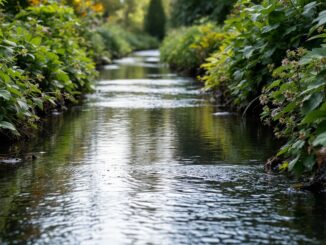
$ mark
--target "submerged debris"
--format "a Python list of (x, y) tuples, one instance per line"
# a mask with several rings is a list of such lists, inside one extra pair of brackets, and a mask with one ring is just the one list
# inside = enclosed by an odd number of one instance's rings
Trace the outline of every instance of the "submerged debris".
[(32, 153), (27, 153), (20, 157), (3, 157), (5, 156), (0, 157), (0, 170), (16, 169), (17, 168), (23, 164), (23, 163), (33, 161), (37, 159), (38, 158), (36, 154)]
[(283, 159), (282, 159), (278, 157), (273, 157), (269, 159), (268, 159), (265, 165), (265, 171), (269, 173), (277, 173), (279, 172), (279, 168), (282, 164), (283, 163)]
[(212, 115), (217, 116), (229, 116), (233, 115), (233, 113), (227, 112), (217, 112)]
[(22, 162), (22, 159), (18, 158), (11, 158), (3, 159), (5, 158), (0, 158), (0, 164), (14, 165)]

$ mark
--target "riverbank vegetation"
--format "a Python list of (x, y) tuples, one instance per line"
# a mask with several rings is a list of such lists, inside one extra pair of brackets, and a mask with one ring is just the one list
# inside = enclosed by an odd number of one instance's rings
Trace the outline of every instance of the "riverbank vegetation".
[(161, 53), (161, 60), (166, 63), (167, 63), (173, 68), (180, 71), (189, 73), (196, 74), (200, 73), (201, 67), (200, 67), (210, 55), (212, 53), (217, 50), (225, 36), (221, 31), (219, 27), (211, 23), (206, 23), (208, 24), (196, 25), (189, 27), (184, 27), (180, 29), (173, 30), (164, 41), (160, 49)]
[(45, 0), (14, 0), (10, 1), (0, 0), (1, 11), (0, 38), (0, 132), (1, 138), (23, 138), (32, 136), (34, 130), (37, 126), (40, 119), (54, 110), (63, 110), (68, 104), (77, 102), (84, 93), (92, 92), (92, 82), (96, 76), (96, 66), (109, 63), (111, 59), (121, 57), (135, 50), (154, 48), (158, 45), (157, 39), (144, 32), (144, 14), (148, 8), (149, 1), (128, 1), (124, 3), (117, 1), (88, 1), (69, 0), (65, 1)]
[[(261, 113), (261, 117), (265, 124), (273, 126), (276, 138), (284, 138), (288, 141), (280, 150), (275, 158), (269, 161), (269, 168), (278, 171), (286, 171), (309, 177), (313, 173), (319, 184), (326, 183), (325, 173), (326, 151), (326, 100), (325, 96), (326, 82), (326, 48), (326, 32), (324, 28), (326, 21), (326, 5), (324, 1), (297, 0), (280, 1), (276, 0), (251, 1), (247, 0), (238, 0), (234, 4), (232, 9), (223, 12), (226, 18), (222, 26), (217, 19), (214, 23), (217, 37), (214, 45), (200, 46), (205, 49), (208, 59), (192, 63), (204, 70), (203, 81), (207, 90), (223, 92), (223, 104), (246, 113)], [(197, 59), (196, 52), (198, 40), (204, 39), (213, 32), (203, 34), (193, 32), (193, 39), (187, 38), (188, 32), (196, 26), (174, 30), (166, 39), (161, 47), (163, 60), (182, 70), (190, 66), (182, 66), (185, 62), (176, 63), (176, 58), (168, 58), (172, 52), (166, 50), (178, 50), (177, 60), (188, 60), (192, 62)], [(205, 23), (208, 18), (212, 24), (212, 11), (201, 17), (201, 21)], [(220, 0), (221, 5), (226, 1)]]

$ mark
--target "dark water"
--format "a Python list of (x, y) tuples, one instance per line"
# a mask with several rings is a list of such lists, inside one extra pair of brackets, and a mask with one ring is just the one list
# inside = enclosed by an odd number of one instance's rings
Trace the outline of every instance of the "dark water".
[[(198, 85), (190, 79), (177, 76), (164, 67), (157, 64), (157, 52), (141, 52), (129, 58), (118, 61), (116, 65), (106, 67), (96, 87), (97, 93), (90, 96), (84, 106), (74, 108), (63, 115), (54, 115), (46, 129), (48, 135), (25, 145), (24, 150), (38, 155), (38, 160), (28, 161), (16, 171), (0, 171), (0, 244), (227, 244), (326, 244), (326, 198), (323, 194), (314, 196), (308, 193), (296, 193), (288, 190), (289, 181), (281, 176), (273, 176), (264, 174), (262, 162), (275, 151), (277, 142), (273, 139), (271, 133), (255, 121), (234, 115), (214, 114), (218, 111), (199, 91)], [(0, 151), (6, 153), (6, 146), (1, 146)]]

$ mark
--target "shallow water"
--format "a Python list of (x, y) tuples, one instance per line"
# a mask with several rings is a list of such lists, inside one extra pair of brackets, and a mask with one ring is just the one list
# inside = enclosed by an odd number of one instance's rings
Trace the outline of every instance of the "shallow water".
[[(15, 171), (0, 171), (0, 244), (223, 244), (326, 244), (326, 198), (324, 194), (317, 195), (293, 192), (288, 189), (289, 181), (283, 177), (267, 175), (263, 170), (263, 161), (276, 150), (277, 144), (269, 129), (264, 128), (256, 121), (222, 111), (210, 104), (208, 99), (200, 93), (198, 83), (189, 78), (177, 76), (157, 62), (159, 54), (155, 51), (140, 52), (106, 67), (96, 85), (96, 93), (89, 96), (85, 104), (60, 115), (54, 115), (46, 127), (46, 135), (24, 146), (24, 151), (38, 155), (36, 161), (28, 161)], [(0, 149), (0, 153), (5, 154), (9, 150), (3, 145)]]

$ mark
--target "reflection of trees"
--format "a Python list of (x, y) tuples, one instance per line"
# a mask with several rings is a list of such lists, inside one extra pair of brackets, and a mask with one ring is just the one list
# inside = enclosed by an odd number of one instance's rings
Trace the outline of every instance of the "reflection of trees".
[[(292, 229), (298, 231), (298, 234), (303, 234), (309, 238), (313, 239), (317, 239), (321, 244), (325, 244), (326, 238), (326, 193), (313, 194), (309, 193), (304, 193), (298, 194), (298, 193), (292, 196), (285, 195), (284, 198), (278, 199), (279, 205), (276, 205), (282, 207), (282, 209), (278, 211), (283, 215), (281, 216), (296, 217), (285, 225), (289, 226)], [(289, 205), (284, 205), (284, 203), (290, 203)]]
[[(83, 130), (86, 128), (91, 128), (92, 119), (92, 112), (74, 112), (70, 111), (66, 118), (58, 117), (46, 124), (47, 132), (52, 132), (51, 136), (37, 139), (26, 148), (33, 152), (46, 152), (46, 154), (32, 163), (28, 163), (20, 168), (15, 172), (0, 176), (0, 201), (1, 205), (0, 216), (0, 233), (4, 240), (13, 236), (23, 241), (28, 238), (34, 237), (38, 237), (40, 232), (37, 226), (29, 223), (32, 218), (31, 212), (34, 212), (33, 216), (42, 214), (35, 213), (39, 206), (41, 206), (46, 196), (55, 193), (62, 195), (70, 191), (69, 185), (63, 184), (69, 182), (72, 172), (66, 171), (65, 165), (75, 162), (81, 162), (85, 153), (85, 148), (81, 147), (82, 143), (88, 141), (91, 131)], [(48, 204), (54, 207), (58, 205), (54, 198), (53, 201), (47, 201)], [(23, 231), (19, 235), (11, 233), (13, 231)]]
[[(98, 176), (84, 175), (74, 172), (80, 170), (78, 166), (87, 168), (85, 172), (95, 173), (103, 171), (113, 191), (119, 191), (119, 195), (127, 195), (129, 199), (137, 198), (137, 194), (147, 192), (155, 192), (159, 186), (167, 187), (169, 182), (157, 168), (150, 168), (155, 165), (174, 163), (180, 160), (188, 160), (192, 163), (213, 163), (220, 160), (228, 162), (239, 162), (250, 157), (263, 158), (270, 147), (271, 140), (269, 134), (265, 134), (257, 125), (251, 122), (240, 121), (232, 117), (219, 118), (212, 116), (213, 108), (209, 107), (169, 109), (117, 109), (96, 107), (92, 107), (85, 111), (71, 111), (63, 118), (59, 116), (46, 125), (47, 137), (41, 137), (28, 145), (24, 151), (31, 152), (47, 152), (31, 164), (27, 164), (14, 173), (0, 176), (0, 233), (4, 238), (9, 240), (13, 237), (23, 240), (40, 237), (41, 227), (29, 222), (33, 220), (42, 224), (42, 219), (47, 213), (63, 203), (71, 204), (70, 200), (59, 203), (59, 199), (67, 194), (70, 198), (78, 197), (76, 190), (80, 178), (85, 178), (82, 183), (88, 185), (88, 189), (83, 193), (88, 195), (85, 199), (85, 206), (94, 208), (101, 203), (110, 209), (112, 204), (103, 201), (111, 200), (107, 196), (112, 195), (112, 190), (108, 191), (107, 182), (103, 182)], [(167, 74), (165, 68), (136, 67), (124, 65), (118, 70), (103, 71), (104, 79), (140, 79), (145, 78), (147, 74)], [(149, 215), (155, 212), (155, 207), (144, 211)], [(179, 96), (172, 95), (167, 99), (178, 99)], [(26, 232), (13, 235), (12, 231)], [(73, 219), (72, 214), (67, 213), (67, 218)]]
[(171, 143), (173, 144), (172, 135), (173, 129), (173, 125), (170, 119), (170, 112), (167, 110), (134, 110), (130, 111), (129, 118), (130, 122), (129, 127), (129, 131), (131, 139), (131, 157), (132, 161), (138, 163), (149, 164), (159, 162), (164, 159), (171, 158), (171, 152), (165, 152), (172, 148)]
[(233, 116), (217, 117), (212, 116), (214, 108), (209, 107), (203, 108), (181, 109), (179, 113), (174, 113), (178, 136), (180, 156), (186, 158), (192, 158), (197, 156), (201, 156), (199, 162), (206, 163), (214, 163), (214, 161), (222, 161), (238, 163), (244, 160), (254, 159), (263, 160), (269, 156), (274, 148), (272, 144), (272, 134), (265, 132), (261, 126), (253, 121), (245, 120), (241, 120)]
[(144, 79), (149, 74), (166, 74), (166, 68), (162, 68), (158, 69), (154, 67), (129, 66), (123, 65), (118, 68), (120, 69), (110, 70), (105, 70), (101, 72), (101, 77), (106, 80), (123, 79)]

